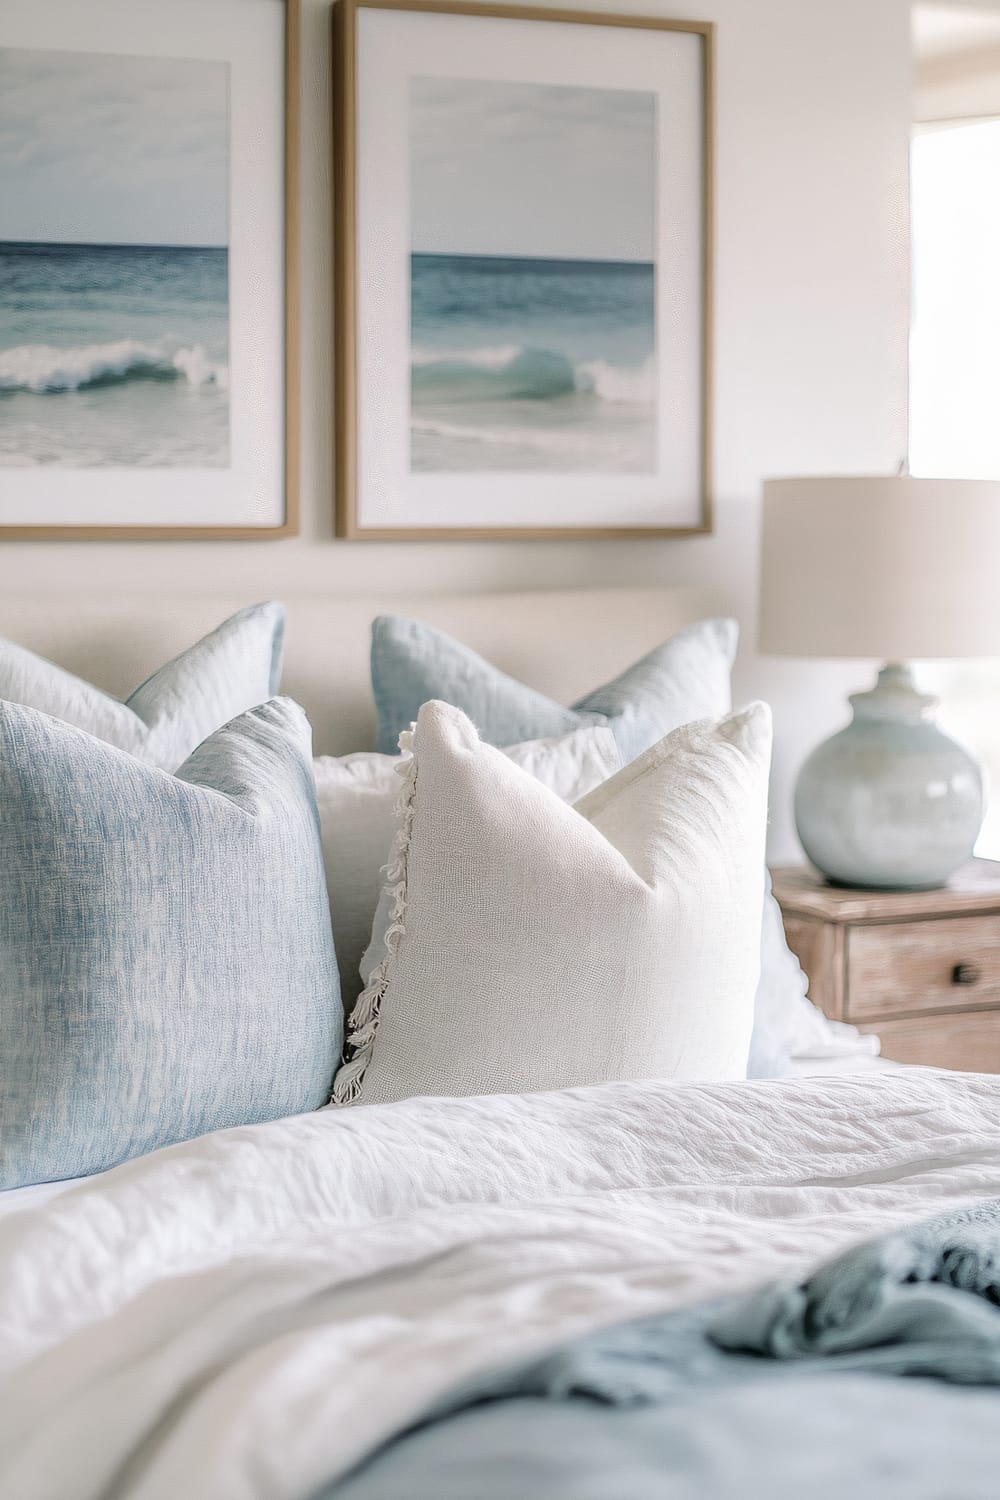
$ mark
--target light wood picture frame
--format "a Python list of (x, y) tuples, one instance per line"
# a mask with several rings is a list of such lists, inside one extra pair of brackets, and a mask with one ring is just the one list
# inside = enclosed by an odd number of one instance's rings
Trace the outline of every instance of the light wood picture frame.
[(334, 7), (336, 533), (347, 539), (646, 537), (711, 532), (714, 28), (711, 23), (453, 0), (336, 0)]
[[(0, 441), (0, 540), (274, 539), (299, 533), (300, 0), (105, 0), (6, 0), (0, 20), (0, 121), (26, 148), (0, 163)], [(34, 140), (43, 150), (37, 169), (30, 163)]]

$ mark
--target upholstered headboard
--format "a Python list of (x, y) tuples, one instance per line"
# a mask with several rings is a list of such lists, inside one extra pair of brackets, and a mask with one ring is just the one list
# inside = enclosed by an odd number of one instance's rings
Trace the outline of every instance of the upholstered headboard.
[[(287, 613), (283, 690), (301, 702), (313, 722), (315, 753), (340, 754), (372, 746), (374, 727), (368, 668), (370, 623), (377, 613), (405, 613), (446, 630), (508, 672), (567, 704), (613, 675), (688, 622), (720, 612), (717, 600), (704, 591), (672, 588), (534, 592), (464, 596), (395, 595), (336, 598), (314, 596), (284, 597)], [(9, 595), (0, 600), (0, 633), (121, 697), (127, 694), (150, 673), (252, 599), (221, 596)]]

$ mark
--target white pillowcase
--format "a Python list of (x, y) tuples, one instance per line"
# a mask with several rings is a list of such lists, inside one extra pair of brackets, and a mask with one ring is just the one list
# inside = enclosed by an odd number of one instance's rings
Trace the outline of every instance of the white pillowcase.
[(770, 877), (766, 876), (768, 895), (764, 903), (761, 954), (762, 979), (758, 988), (748, 1070), (749, 1077), (781, 1077), (793, 1070), (799, 1072), (809, 1063), (858, 1058), (861, 1066), (881, 1050), (878, 1036), (864, 1034), (851, 1024), (830, 1020), (808, 1000), (808, 980), (787, 943), (780, 909), (770, 890)]
[(345, 1064), (335, 1079), (333, 1103), (387, 1102), (423, 1093), (449, 1095), (536, 1090), (643, 1077), (722, 1079), (745, 1077), (759, 967), (767, 786), (771, 739), (770, 712), (762, 703), (721, 721), (704, 721), (678, 729), (570, 808), (478, 736), (467, 716), (449, 705), (431, 701), (419, 711), (397, 837), (372, 944), (363, 966), (366, 987), (351, 1015)]
[[(395, 806), (403, 785), (396, 771), (405, 758), (365, 752), (340, 757), (320, 757), (314, 764), (330, 908), (344, 1004), (348, 1012), (363, 987), (358, 967), (369, 941), (382, 884), (381, 874), (396, 830)], [(503, 753), (562, 799), (573, 802), (614, 773), (622, 763), (615, 737), (609, 728), (589, 727), (558, 737), (530, 741), (510, 747)]]

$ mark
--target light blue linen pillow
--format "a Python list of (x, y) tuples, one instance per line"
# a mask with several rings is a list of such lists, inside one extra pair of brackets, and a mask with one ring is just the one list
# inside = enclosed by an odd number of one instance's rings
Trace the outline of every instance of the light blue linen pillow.
[(173, 777), (35, 710), (0, 702), (0, 1189), (92, 1173), (165, 1144), (224, 1127), (279, 1117), (324, 1105), (340, 1057), (343, 1021), (319, 835), (308, 723), (298, 705), (278, 698), (239, 717), (205, 741)]
[(461, 709), (473, 721), (484, 741), (502, 747), (528, 740), (558, 736), (593, 724), (611, 727), (626, 763), (681, 725), (699, 718), (718, 717), (730, 710), (730, 673), (739, 635), (734, 620), (708, 620), (689, 626), (653, 650), (611, 682), (595, 690), (568, 708), (508, 676), (441, 630), (402, 616), (382, 616), (373, 621), (371, 657), (372, 682), (377, 714), (377, 748), (384, 753), (396, 753), (399, 734), (416, 721), (422, 703), (437, 698)]
[(61, 668), (10, 641), (0, 639), (0, 699), (32, 707), (78, 727), (148, 763), (175, 771), (203, 740), (234, 717), (274, 696), (280, 685), (285, 610), (279, 602), (269, 602), (246, 607), (151, 676), (124, 703)]

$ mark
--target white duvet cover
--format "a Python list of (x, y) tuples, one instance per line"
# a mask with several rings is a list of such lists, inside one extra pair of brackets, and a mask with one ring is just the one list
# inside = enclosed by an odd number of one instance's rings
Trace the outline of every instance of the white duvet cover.
[(604, 1324), (739, 1289), (770, 1275), (799, 1272), (832, 1251), (895, 1224), (1000, 1191), (1000, 1077), (903, 1070), (867, 1076), (710, 1085), (621, 1084), (532, 1096), (429, 1100), (316, 1114), (222, 1133), (157, 1153), (0, 1220), (0, 1495), (15, 1500), (244, 1500), (306, 1500), (465, 1375)]

